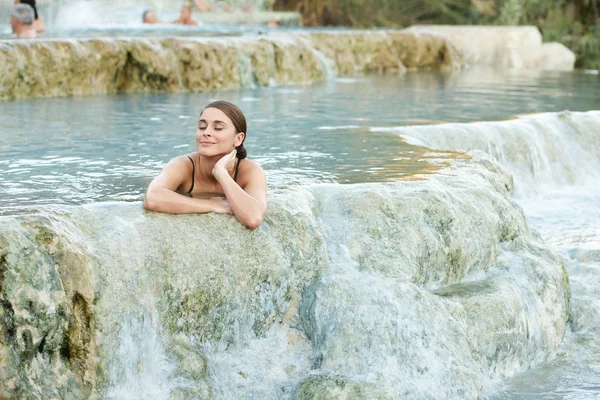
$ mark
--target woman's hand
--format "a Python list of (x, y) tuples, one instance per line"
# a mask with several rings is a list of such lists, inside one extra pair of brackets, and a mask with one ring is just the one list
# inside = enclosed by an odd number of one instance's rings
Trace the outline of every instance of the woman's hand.
[(213, 168), (212, 173), (214, 177), (218, 180), (224, 173), (231, 175), (234, 169), (237, 150), (234, 149), (233, 151), (227, 154), (217, 161), (217, 162)]
[(209, 200), (212, 202), (213, 207), (213, 211), (214, 213), (223, 214), (233, 214), (233, 212), (231, 206), (228, 201), (224, 198), (220, 197), (214, 197)]

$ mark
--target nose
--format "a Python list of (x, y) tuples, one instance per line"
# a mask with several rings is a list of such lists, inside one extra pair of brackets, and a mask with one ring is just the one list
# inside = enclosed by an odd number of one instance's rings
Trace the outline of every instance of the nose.
[(197, 132), (197, 136), (200, 135), (202, 137), (210, 137), (211, 135), (210, 128), (208, 127), (203, 130), (201, 130), (198, 128)]

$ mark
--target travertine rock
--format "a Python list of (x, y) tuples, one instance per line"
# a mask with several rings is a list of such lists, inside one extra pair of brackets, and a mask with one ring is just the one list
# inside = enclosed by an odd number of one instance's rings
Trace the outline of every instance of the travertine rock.
[(484, 383), (541, 363), (558, 348), (566, 328), (570, 298), (568, 278), (559, 256), (538, 240), (539, 236), (528, 227), (521, 208), (511, 200), (511, 176), (496, 162), (477, 152), (471, 158), (457, 159), (443, 172), (422, 181), (353, 185), (319, 185), (271, 192), (268, 216), (259, 230), (249, 231), (231, 216), (213, 214), (177, 216), (143, 212), (139, 203), (123, 203), (92, 207), (43, 207), (29, 215), (3, 216), (0, 232), (0, 394), (4, 398), (246, 398), (291, 398), (289, 392), (304, 400), (339, 394), (347, 398), (476, 399)]
[(445, 39), (435, 35), (392, 31), (298, 34), (283, 34), (252, 37), (222, 38), (116, 39), (13, 41), (0, 42), (0, 99), (99, 94), (126, 92), (170, 92), (219, 90), (244, 87), (307, 83), (322, 80), (327, 76), (326, 64), (333, 64), (336, 74), (351, 75), (373, 72), (403, 72), (406, 68), (419, 69), (455, 68), (461, 65), (459, 52)]
[(525, 47), (509, 49), (505, 54), (502, 65), (507, 68), (520, 68), (563, 71), (569, 71), (574, 69), (575, 61), (575, 54), (561, 43), (552, 42), (554, 43), (545, 43), (540, 46), (532, 48)]
[(491, 66), (503, 68), (553, 70), (573, 70), (575, 61), (575, 53), (559, 43), (542, 43), (542, 35), (536, 27), (532, 26), (459, 26), (437, 25), (419, 25), (408, 28), (409, 32), (417, 33), (438, 34), (445, 37), (455, 44), (464, 57), (464, 61), (467, 65), (480, 66)]
[(338, 75), (347, 76), (371, 72), (385, 72), (398, 73), (409, 69), (427, 69), (456, 68), (462, 65), (460, 56), (452, 44), (442, 36), (427, 34), (417, 34), (401, 31), (393, 31), (389, 32), (357, 32), (317, 33), (309, 36), (315, 49), (323, 53), (325, 57), (333, 61), (333, 65)]

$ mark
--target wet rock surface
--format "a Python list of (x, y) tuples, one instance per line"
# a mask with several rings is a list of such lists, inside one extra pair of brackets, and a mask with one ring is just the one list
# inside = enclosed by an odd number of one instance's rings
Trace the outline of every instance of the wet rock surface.
[(481, 153), (453, 162), (441, 173), (420, 181), (353, 185), (321, 185), (272, 191), (268, 217), (258, 231), (247, 231), (231, 216), (216, 215), (174, 216), (143, 212), (139, 203), (70, 207), (41, 208), (27, 215), (0, 217), (0, 357), (2, 361), (0, 392), (5, 397), (33, 396), (66, 398), (148, 396), (167, 398), (237, 398), (251, 395), (258, 398), (319, 398), (341, 394), (350, 398), (475, 398), (488, 380), (511, 375), (549, 358), (560, 344), (567, 324), (570, 294), (567, 276), (560, 259), (527, 226), (521, 208), (511, 200), (512, 178), (501, 166)]
[(276, 34), (252, 37), (201, 39), (178, 38), (156, 39), (108, 39), (0, 41), (0, 99), (122, 93), (127, 92), (192, 92), (246, 87), (309, 83), (326, 79), (329, 64), (339, 76), (351, 76), (372, 72), (402, 72), (407, 69), (435, 69), (461, 67), (460, 55), (447, 40), (435, 35), (404, 33), (351, 32), (340, 34)]

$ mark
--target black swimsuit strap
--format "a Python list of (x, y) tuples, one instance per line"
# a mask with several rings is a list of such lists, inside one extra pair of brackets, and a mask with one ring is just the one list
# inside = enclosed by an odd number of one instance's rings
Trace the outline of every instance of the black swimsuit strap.
[[(190, 161), (192, 164), (192, 182), (191, 186), (189, 190), (186, 194), (191, 196), (192, 191), (193, 191), (195, 180), (195, 164), (193, 160), (190, 156), (187, 156)], [(238, 173), (239, 169), (239, 165), (242, 159), (238, 159), (235, 170), (233, 179), (236, 183), (237, 181)]]
[(237, 181), (238, 172), (239, 168), (239, 165), (241, 161), (241, 159), (238, 159), (237, 163), (236, 164), (236, 168), (234, 173), (234, 177), (233, 178), (236, 183)]
[(192, 165), (192, 182), (191, 187), (187, 193), (186, 194), (191, 196), (192, 191), (194, 187), (195, 175), (195, 164), (193, 160), (190, 156), (187, 156), (190, 161), (191, 161)]

